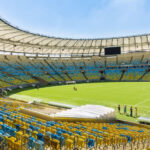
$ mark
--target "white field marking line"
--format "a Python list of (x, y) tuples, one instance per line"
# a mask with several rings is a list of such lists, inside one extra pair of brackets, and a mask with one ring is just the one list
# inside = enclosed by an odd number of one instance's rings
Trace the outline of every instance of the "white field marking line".
[[(78, 100), (82, 100), (80, 101), (85, 100), (87, 101), (92, 99), (85, 98), (81, 98), (77, 97), (73, 98), (68, 97), (58, 96), (58, 95), (53, 98), (45, 98), (41, 97), (43, 98), (39, 97), (41, 98), (37, 97), (29, 96), (25, 95), (13, 94), (13, 95), (9, 97), (14, 98), (21, 100), (32, 101), (30, 100), (35, 101), (39, 101), (37, 100), (43, 101), (44, 100), (49, 101), (53, 101), (57, 98), (61, 98), (67, 100), (75, 100), (73, 101)], [(107, 101), (107, 103), (108, 105), (105, 104), (103, 100), (101, 104), (98, 105), (101, 105), (111, 107), (116, 107), (117, 105), (117, 103), (109, 102), (109, 105)], [(148, 108), (150, 107), (144, 106), (141, 107), (144, 108)], [(146, 102), (146, 100), (148, 101), (150, 100), (150, 99), (147, 99), (144, 101)], [(135, 105), (133, 106), (139, 105), (139, 103), (138, 103)], [(129, 106), (131, 105), (126, 105)]]
[(22, 100), (29, 100), (27, 101), (32, 100), (43, 100), (36, 97), (34, 97), (23, 95), (15, 94), (9, 97), (14, 98)]
[[(27, 101), (31, 100), (35, 101), (33, 100), (41, 100), (42, 101), (43, 100), (54, 101), (56, 97), (57, 98), (62, 98), (68, 100), (68, 99), (71, 100), (88, 100), (88, 98), (77, 98), (79, 97), (71, 98), (67, 97), (67, 98), (60, 96), (55, 96), (55, 98), (41, 98), (40, 96), (40, 98), (24, 95), (14, 94), (11, 96), (10, 97), (22, 100), (27, 100)], [(111, 107), (115, 107), (116, 105), (116, 103), (109, 102), (109, 105), (105, 105), (103, 100), (101, 105), (100, 103), (100, 105)], [(89, 100), (91, 100), (90, 98)]]
[(146, 102), (150, 101), (150, 98), (147, 99), (136, 104), (133, 106), (137, 106)]
[(146, 112), (148, 112), (149, 114), (150, 110)]
[[(67, 96), (69, 97), (60, 96), (56, 95), (58, 96), (51, 96), (55, 98), (52, 99), (55, 100), (57, 98), (61, 98), (65, 100), (65, 99), (68, 100), (86, 100), (87, 101), (92, 99), (90, 98), (86, 98), (76, 97), (72, 98), (74, 97), (71, 97)], [(116, 104), (117, 103), (108, 102), (106, 102), (110, 104), (108, 105), (113, 106), (111, 105), (115, 106)], [(39, 97), (44, 100), (44, 99), (46, 100), (50, 100), (53, 98), (49, 99), (51, 98), (45, 98), (41, 97), (43, 98)], [(104, 105), (106, 104), (102, 104), (100, 105)], [(104, 101), (101, 102), (104, 103)], [(41, 93), (41, 95), (42, 95), (42, 94)], [(43, 93), (43, 95), (44, 95), (44, 94)], [(94, 100), (94, 99), (93, 98), (93, 100)]]
[[(58, 96), (54, 95), (56, 96), (50, 96), (55, 98), (52, 99), (58, 98), (62, 98), (68, 100), (68, 99), (71, 100), (71, 99), (74, 100), (87, 100), (89, 98), (85, 98), (75, 97), (74, 98), (69, 96), (68, 97), (60, 96), (56, 95)], [(41, 93), (40, 96), (37, 96), (41, 98), (42, 95), (46, 95)], [(42, 96), (42, 99), (47, 99), (48, 100), (50, 98), (43, 98)], [(25, 96), (27, 95), (23, 95), (21, 96)], [(20, 94), (15, 94), (18, 95)], [(30, 97), (32, 97), (31, 95)]]
[[(54, 101), (55, 100), (55, 98), (44, 98), (42, 97), (43, 98), (33, 97), (33, 96), (27, 96), (27, 95), (19, 95), (19, 94), (15, 94), (10, 96), (11, 98), (22, 99), (22, 100), (49, 100), (49, 101)], [(56, 98), (59, 97), (59, 98), (62, 98), (60, 96), (57, 96)], [(62, 97), (63, 98), (63, 97)]]
[[(14, 94), (10, 97), (16, 96), (22, 98), (20, 97), (24, 98), (22, 97), (26, 98), (30, 98), (31, 99), (32, 98), (33, 99), (37, 98), (35, 99), (39, 99), (39, 98), (35, 97), (37, 96), (40, 97), (40, 100), (41, 99), (50, 100), (52, 100), (53, 99), (53, 100), (57, 98), (62, 98), (68, 100), (92, 100), (89, 98), (73, 97), (75, 98), (69, 96), (65, 97), (64, 96), (60, 96), (56, 95), (58, 96), (54, 95), (56, 96), (50, 96), (55, 98), (47, 98), (42, 97), (42, 98), (41, 97), (37, 95), (33, 92), (30, 92), (32, 93), (28, 93), (30, 94), (34, 93), (36, 95), (33, 97), (34, 96), (22, 95), (18, 94)], [(41, 93), (40, 95), (43, 96), (41, 95), (46, 95)]]

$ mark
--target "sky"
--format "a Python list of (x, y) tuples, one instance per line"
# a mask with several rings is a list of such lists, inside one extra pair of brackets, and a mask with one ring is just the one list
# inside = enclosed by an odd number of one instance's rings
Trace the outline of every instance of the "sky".
[(37, 33), (49, 36), (72, 38), (102, 38), (109, 37), (124, 36), (141, 34), (150, 33), (150, 0), (0, 0), (0, 17), (6, 20), (13, 25), (30, 32)]

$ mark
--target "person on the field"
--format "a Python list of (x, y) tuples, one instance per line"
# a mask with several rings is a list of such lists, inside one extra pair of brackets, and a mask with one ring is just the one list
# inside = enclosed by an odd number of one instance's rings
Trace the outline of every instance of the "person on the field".
[(133, 109), (131, 105), (130, 110), (130, 117), (134, 116), (133, 115)]
[(74, 87), (74, 91), (77, 91), (77, 89), (78, 88)]
[(137, 111), (137, 107), (135, 107), (135, 117), (137, 117), (138, 116)]
[(128, 106), (124, 105), (124, 115), (126, 115), (127, 111), (127, 107)]
[(120, 109), (120, 105), (118, 105), (118, 113), (120, 113), (121, 107)]

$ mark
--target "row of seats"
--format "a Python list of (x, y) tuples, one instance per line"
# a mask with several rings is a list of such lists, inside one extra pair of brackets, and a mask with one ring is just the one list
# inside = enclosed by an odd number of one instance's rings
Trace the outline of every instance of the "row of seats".
[(132, 146), (140, 149), (147, 147), (149, 147), (150, 139), (150, 129), (146, 127), (142, 127), (137, 125), (133, 125), (122, 123), (109, 123), (75, 122), (71, 122), (53, 121), (49, 120), (49, 121), (44, 120), (32, 116), (24, 114), (20, 112), (20, 104), (13, 102), (7, 102), (6, 98), (5, 100), (1, 99), (0, 102), (0, 143), (1, 149), (5, 147), (6, 148), (13, 150), (31, 149), (40, 150), (48, 149), (55, 150), (63, 149), (67, 150), (71, 150), (75, 148), (80, 149), (93, 149), (91, 148), (97, 149), (106, 148), (112, 150), (115, 146), (118, 150), (123, 148), (127, 149)]
[[(41, 79), (48, 83), (54, 83), (73, 80), (78, 81), (83, 81), (88, 80), (95, 81), (95, 80), (99, 81), (102, 77), (106, 80), (125, 81), (135, 81), (137, 80), (148, 81), (150, 80), (149, 71), (147, 71), (149, 68), (149, 62), (147, 62), (148, 58), (144, 55), (139, 55), (134, 57), (130, 55), (124, 56), (123, 58), (122, 54), (119, 58), (106, 58), (86, 60), (83, 61), (82, 59), (78, 60), (57, 60), (53, 61), (49, 59), (45, 60), (39, 59), (32, 59), (32, 60), (25, 57), (21, 58), (15, 56), (14, 55), (12, 60), (10, 56), (5, 57), (1, 55), (0, 56), (0, 71), (1, 69), (0, 76), (0, 88), (10, 87), (15, 86), (19, 86), (27, 84), (37, 84), (41, 82), (39, 79)], [(122, 62), (120, 67), (120, 65), (120, 57), (122, 58)], [(124, 60), (128, 60), (128, 63), (124, 61)], [(126, 67), (127, 63), (130, 66)], [(121, 71), (125, 69), (124, 73)], [(135, 63), (136, 62), (141, 62), (139, 63)], [(107, 63), (107, 68), (106, 66)]]

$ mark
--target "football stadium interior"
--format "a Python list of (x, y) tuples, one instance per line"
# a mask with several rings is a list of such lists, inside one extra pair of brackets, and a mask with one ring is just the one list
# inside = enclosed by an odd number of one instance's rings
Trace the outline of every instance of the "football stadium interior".
[[(107, 107), (107, 101), (101, 105), (94, 105), (101, 103), (92, 102), (86, 101), (83, 106), (81, 101), (76, 103), (80, 106), (71, 105), (72, 103), (64, 99), (63, 103), (56, 101), (51, 102), (51, 97), (46, 101), (31, 101), (29, 96), (27, 101), (20, 98), (16, 99), (9, 97), (9, 93), (17, 93), (17, 91), (25, 91), (31, 89), (36, 89), (37, 95), (43, 87), (61, 87), (65, 90), (68, 84), (72, 85), (70, 88), (77, 93), (79, 92), (78, 85), (99, 84), (105, 84), (126, 83), (130, 82), (139, 83), (148, 83), (150, 80), (150, 35), (139, 35), (135, 36), (99, 39), (75, 39), (51, 37), (32, 33), (19, 29), (1, 18), (0, 23), (0, 92), (1, 96), (0, 101), (0, 150), (26, 150), (30, 149), (37, 150), (82, 150), (96, 150), (100, 149), (111, 150), (150, 149), (150, 126), (146, 124), (141, 124), (137, 122), (130, 122), (116, 118), (117, 110), (114, 108)], [(53, 94), (58, 96), (57, 89)], [(87, 98), (90, 91), (86, 90)], [(140, 113), (139, 116), (146, 120)], [(145, 107), (148, 111), (150, 106)], [(119, 97), (123, 96), (118, 92)], [(74, 99), (69, 100), (74, 102)], [(146, 102), (150, 101), (147, 98)], [(109, 92), (106, 94), (109, 96)], [(119, 103), (114, 104), (118, 105)]]

